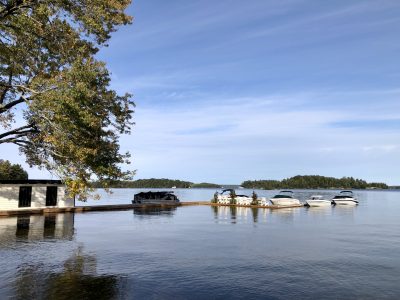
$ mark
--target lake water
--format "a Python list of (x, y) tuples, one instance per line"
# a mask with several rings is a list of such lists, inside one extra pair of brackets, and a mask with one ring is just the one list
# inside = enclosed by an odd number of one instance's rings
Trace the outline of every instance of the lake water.
[[(22, 217), (0, 218), (0, 299), (288, 299), (400, 299), (400, 192), (388, 191), (363, 191), (356, 193), (361, 205), (355, 207), (299, 208), (277, 210), (199, 206), (180, 207), (169, 210), (98, 212)], [(176, 190), (182, 201), (209, 200), (215, 190)], [(123, 189), (103, 198), (98, 204), (129, 203), (136, 191)], [(299, 198), (304, 199), (316, 191), (296, 191)], [(271, 196), (275, 191), (257, 191), (260, 196)], [(317, 193), (331, 196), (335, 191), (320, 191)]]

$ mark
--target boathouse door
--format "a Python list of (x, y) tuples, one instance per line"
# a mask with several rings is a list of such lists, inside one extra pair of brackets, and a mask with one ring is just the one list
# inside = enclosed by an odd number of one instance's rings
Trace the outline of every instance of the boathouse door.
[(31, 186), (21, 186), (19, 190), (19, 200), (18, 207), (31, 207), (32, 188)]
[(46, 196), (46, 206), (56, 206), (57, 204), (57, 187), (56, 187), (50, 186), (52, 187), (47, 187)]

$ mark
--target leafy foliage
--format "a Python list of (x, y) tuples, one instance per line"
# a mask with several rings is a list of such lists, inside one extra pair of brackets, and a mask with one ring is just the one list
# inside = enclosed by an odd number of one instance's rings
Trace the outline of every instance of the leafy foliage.
[(218, 192), (215, 192), (213, 196), (213, 200), (212, 198), (211, 203), (218, 203)]
[(7, 160), (0, 160), (0, 180), (24, 180), (28, 179), (28, 173), (23, 169), (21, 165), (17, 164), (12, 164)]
[[(96, 60), (95, 56), (101, 46), (105, 46), (111, 34), (118, 26), (129, 24), (132, 18), (124, 13), (131, 0), (84, 0), (80, 1), (68, 0), (6, 0), (0, 2), (0, 125), (4, 130), (0, 135), (0, 144), (11, 143), (18, 145), (30, 165), (35, 165), (53, 172), (66, 182), (72, 195), (77, 195), (84, 200), (88, 191), (88, 182), (93, 174), (100, 181), (106, 180), (129, 179), (134, 173), (121, 171), (120, 164), (129, 162), (129, 153), (120, 153), (119, 134), (130, 134), (133, 103), (129, 94), (119, 95), (110, 88), (110, 75), (104, 63)], [(16, 113), (22, 113), (24, 124), (16, 124)]]
[(191, 186), (191, 188), (221, 188), (221, 185), (217, 184), (209, 183), (193, 183)]
[(314, 175), (301, 176), (299, 175), (293, 177), (282, 180), (283, 181), (271, 180), (245, 181), (241, 184), (244, 188), (263, 189), (279, 189), (286, 188), (309, 189), (316, 189), (320, 188), (327, 189), (331, 188), (346, 189), (358, 189), (375, 188), (386, 189), (389, 187), (383, 183), (367, 183), (366, 181), (359, 179), (355, 179), (352, 177), (344, 177), (339, 179), (331, 177), (327, 177)]
[(236, 198), (237, 196), (235, 190), (232, 189), (230, 192), (230, 196), (231, 200), (230, 199), (230, 204), (235, 204), (237, 203)]
[(254, 190), (252, 193), (252, 205), (258, 205), (258, 196), (255, 192)]

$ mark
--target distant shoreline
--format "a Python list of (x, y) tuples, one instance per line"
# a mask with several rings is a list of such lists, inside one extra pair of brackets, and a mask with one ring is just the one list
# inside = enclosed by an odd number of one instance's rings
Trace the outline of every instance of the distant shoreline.
[(247, 180), (238, 185), (207, 183), (208, 182), (196, 183), (174, 179), (160, 178), (140, 179), (132, 181), (114, 181), (92, 182), (91, 185), (94, 188), (152, 188), (161, 189), (190, 188), (235, 189), (245, 188), (248, 189), (273, 190), (282, 189), (320, 189), (335, 190), (339, 189), (343, 190), (348, 189), (371, 190), (375, 190), (400, 189), (400, 186), (389, 186), (385, 183), (375, 182), (368, 183), (367, 181), (350, 177), (344, 177), (340, 178), (328, 177), (317, 175), (299, 175), (281, 180)]
[[(141, 188), (133, 187), (109, 187), (107, 188), (114, 189), (160, 189), (173, 191), (174, 190), (181, 190), (186, 189), (184, 190), (200, 189), (207, 190), (205, 189), (212, 190), (220, 190), (224, 188), (201, 187), (187, 188), (176, 188), (154, 187), (139, 187)], [(346, 190), (346, 188), (286, 188), (293, 191), (300, 190), (307, 190), (311, 191), (314, 190), (331, 191)], [(390, 187), (386, 189), (355, 189), (351, 188), (350, 190), (357, 191), (400, 191), (400, 188), (397, 187), (393, 188)], [(265, 191), (282, 190), (280, 189), (276, 189), (246, 188), (241, 188), (239, 189), (248, 190), (261, 190)], [(96, 187), (96, 189), (106, 189), (103, 187)]]

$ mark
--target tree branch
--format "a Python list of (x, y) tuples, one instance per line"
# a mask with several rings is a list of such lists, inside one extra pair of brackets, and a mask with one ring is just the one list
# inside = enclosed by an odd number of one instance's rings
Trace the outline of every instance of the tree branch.
[(32, 143), (30, 141), (19, 139), (12, 137), (13, 138), (3, 139), (5, 140), (0, 140), (0, 144), (5, 143), (13, 143), (18, 145), (21, 146), (31, 145)]
[(0, 20), (5, 18), (17, 11), (24, 8), (30, 8), (30, 1), (18, 0), (14, 2), (14, 1), (8, 3), (0, 12)]
[[(8, 92), (10, 88), (8, 87), (4, 87), (4, 89), (1, 94), (0, 97), (0, 105), (3, 104), (5, 98), (7, 93)], [(9, 79), (8, 80), (8, 85), (11, 86), (12, 82), (13, 73), (10, 69)]]
[(1, 140), (5, 137), (11, 136), (12, 135), (23, 136), (29, 133), (33, 133), (38, 131), (37, 130), (34, 126), (33, 124), (29, 124), (9, 131), (4, 133), (0, 134), (0, 144), (3, 143), (5, 143), (6, 140)]
[(25, 98), (21, 96), (19, 99), (8, 103), (5, 105), (0, 105), (0, 114), (1, 114), (7, 111), (13, 107), (28, 100), (28, 99)]

